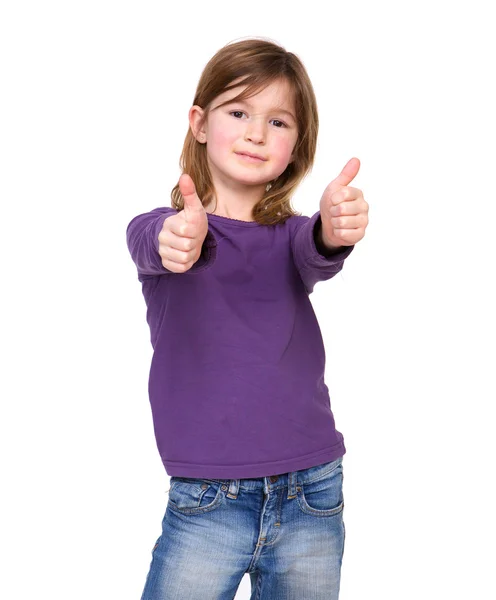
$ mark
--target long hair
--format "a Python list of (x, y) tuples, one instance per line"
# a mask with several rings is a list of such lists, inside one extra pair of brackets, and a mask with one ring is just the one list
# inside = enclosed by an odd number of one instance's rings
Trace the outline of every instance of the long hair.
[[(291, 195), (313, 166), (319, 126), (316, 97), (310, 80), (302, 61), (294, 54), (287, 51), (281, 46), (264, 39), (253, 38), (228, 44), (219, 50), (206, 65), (199, 80), (193, 102), (205, 110), (199, 128), (203, 125), (217, 96), (239, 85), (247, 85), (246, 89), (232, 100), (241, 100), (257, 93), (273, 82), (286, 80), (293, 92), (298, 131), (298, 138), (293, 151), (293, 159), (282, 174), (268, 185), (261, 200), (253, 207), (253, 220), (264, 225), (273, 225), (285, 222), (289, 217), (300, 214), (291, 207)], [(207, 159), (206, 144), (198, 143), (189, 126), (184, 143), (179, 163), (181, 171), (190, 175), (194, 182), (198, 195), (204, 206), (214, 199), (215, 192)], [(178, 210), (184, 210), (184, 200), (177, 183), (171, 191), (172, 207)], [(242, 77), (242, 82), (232, 83)]]

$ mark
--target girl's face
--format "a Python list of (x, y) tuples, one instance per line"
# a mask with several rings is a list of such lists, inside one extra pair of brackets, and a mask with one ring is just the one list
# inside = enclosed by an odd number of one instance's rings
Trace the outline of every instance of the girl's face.
[[(220, 103), (236, 96), (245, 86), (239, 86), (221, 94), (214, 101), (206, 123), (196, 136), (200, 142), (206, 142), (208, 161), (214, 181), (219, 179), (229, 186), (260, 186), (263, 192), (267, 183), (282, 174), (292, 159), (292, 153), (298, 138), (297, 124), (291, 89), (285, 79), (270, 84), (262, 91), (244, 101), (239, 101), (219, 107)], [(199, 106), (193, 106), (190, 110), (190, 120), (193, 130), (203, 111)], [(257, 154), (261, 159), (249, 158), (242, 153)]]

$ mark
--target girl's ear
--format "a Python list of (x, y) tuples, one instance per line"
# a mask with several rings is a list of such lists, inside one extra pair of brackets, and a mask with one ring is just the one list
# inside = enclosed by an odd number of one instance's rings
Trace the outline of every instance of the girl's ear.
[(193, 105), (189, 111), (189, 121), (192, 132), (194, 137), (201, 143), (205, 142), (206, 138), (206, 133), (205, 128), (199, 128), (200, 122), (204, 112), (202, 108), (197, 105)]

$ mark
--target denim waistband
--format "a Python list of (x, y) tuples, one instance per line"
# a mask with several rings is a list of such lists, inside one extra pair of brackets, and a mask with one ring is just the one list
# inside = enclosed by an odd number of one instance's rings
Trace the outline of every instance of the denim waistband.
[[(313, 482), (325, 477), (343, 462), (343, 455), (335, 460), (312, 467), (298, 471), (276, 475), (256, 478), (238, 479), (224, 479), (202, 478), (202, 481), (224, 484), (228, 489), (227, 495), (232, 498), (236, 498), (239, 490), (252, 491), (263, 490), (266, 494), (281, 488), (288, 488), (288, 498), (292, 498), (296, 496), (296, 485)], [(185, 480), (191, 480), (194, 478), (174, 477), (174, 479)]]

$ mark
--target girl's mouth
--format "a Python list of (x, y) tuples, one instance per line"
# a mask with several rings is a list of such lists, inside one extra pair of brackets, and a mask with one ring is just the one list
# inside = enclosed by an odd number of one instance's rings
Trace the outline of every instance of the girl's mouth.
[(265, 161), (259, 158), (253, 157), (245, 154), (237, 153), (241, 158), (250, 162), (265, 162)]

